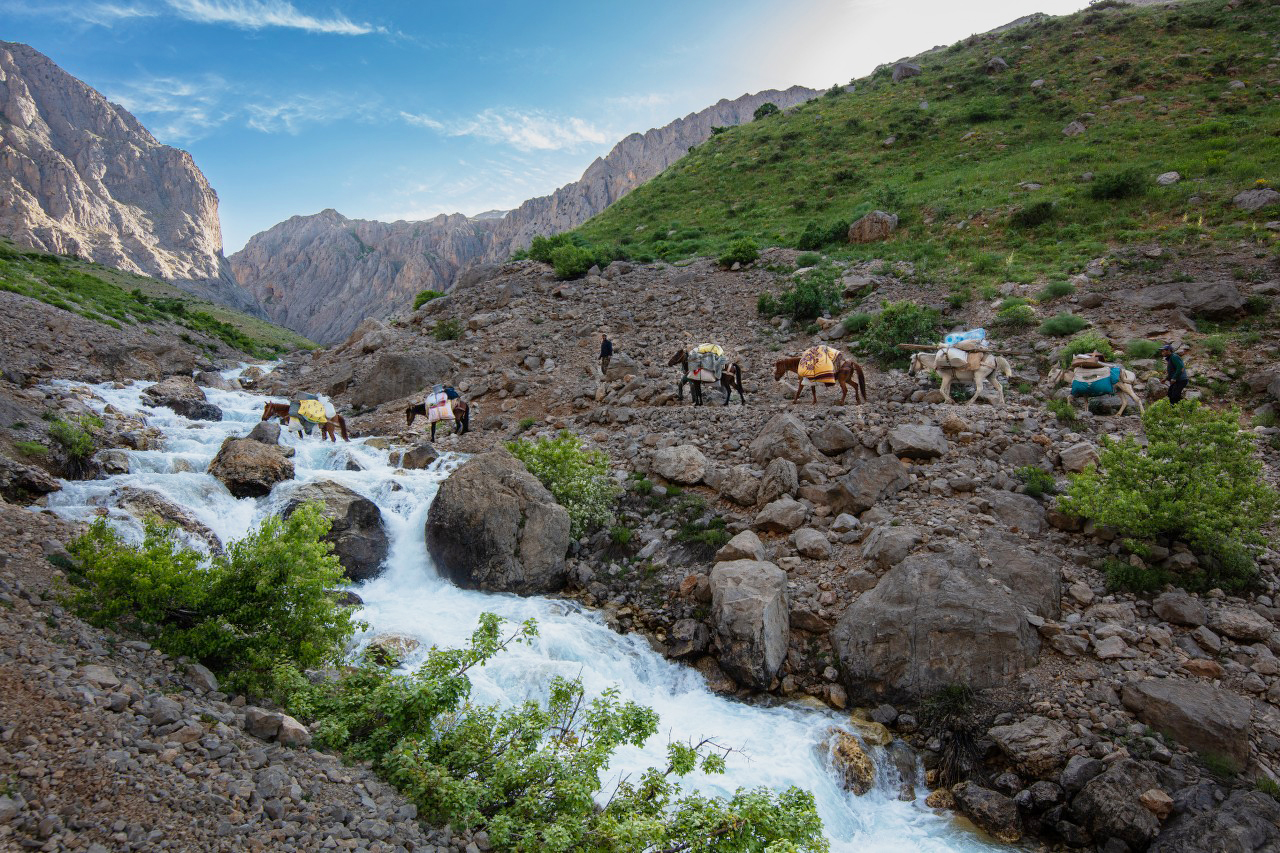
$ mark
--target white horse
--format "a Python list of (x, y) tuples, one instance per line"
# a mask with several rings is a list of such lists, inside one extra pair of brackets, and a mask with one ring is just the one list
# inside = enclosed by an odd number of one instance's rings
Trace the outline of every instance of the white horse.
[[(955, 379), (974, 384), (975, 390), (973, 397), (968, 400), (966, 405), (971, 404), (983, 393), (984, 385), (992, 375), (1002, 374), (1010, 378), (1013, 374), (1010, 363), (1004, 357), (987, 353), (983, 355), (977, 370), (961, 369), (936, 366), (936, 353), (919, 352), (912, 357), (909, 374), (925, 371), (936, 371), (941, 377), (941, 392), (946, 400), (950, 400), (950, 386)], [(1000, 406), (1006, 404), (1000, 379), (996, 378), (990, 381)]]
[[(1136, 405), (1140, 414), (1144, 413), (1144, 406), (1134, 387), (1138, 379), (1137, 375), (1128, 369), (1121, 368), (1120, 379), (1114, 385), (1115, 390), (1121, 395), (1122, 401), (1120, 409), (1116, 413), (1118, 417), (1123, 414), (1130, 400)], [(1047, 378), (1051, 385), (1055, 386), (1062, 382), (1071, 383), (1076, 377), (1075, 369), (1064, 369), (1060, 367), (1055, 367), (1050, 372)], [(1104, 363), (1100, 363), (1105, 367), (1111, 368), (1120, 366)]]

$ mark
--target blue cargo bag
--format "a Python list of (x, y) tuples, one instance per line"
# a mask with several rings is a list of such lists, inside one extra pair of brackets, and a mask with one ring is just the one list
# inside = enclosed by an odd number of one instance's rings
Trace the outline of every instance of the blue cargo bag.
[(1076, 396), (1084, 396), (1088, 397), (1101, 396), (1113, 393), (1115, 384), (1120, 381), (1121, 367), (1111, 367), (1109, 374), (1093, 381), (1086, 381), (1078, 379), (1074, 380), (1071, 385), (1071, 395)]

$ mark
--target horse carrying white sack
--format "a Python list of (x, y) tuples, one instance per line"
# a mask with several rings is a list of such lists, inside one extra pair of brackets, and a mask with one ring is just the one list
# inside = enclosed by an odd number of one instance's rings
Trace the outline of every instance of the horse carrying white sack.
[[(911, 360), (909, 375), (924, 371), (936, 371), (941, 378), (940, 390), (945, 400), (950, 400), (950, 388), (953, 381), (972, 382), (976, 388), (973, 395), (965, 405), (973, 404), (983, 392), (988, 379), (1000, 406), (1005, 404), (1003, 388), (998, 378), (998, 373), (1010, 378), (1013, 373), (1010, 363), (1003, 357), (979, 350), (965, 351), (944, 347), (936, 353), (916, 353)], [(952, 351), (961, 353), (965, 367), (961, 368), (951, 366), (958, 357), (949, 355)]]

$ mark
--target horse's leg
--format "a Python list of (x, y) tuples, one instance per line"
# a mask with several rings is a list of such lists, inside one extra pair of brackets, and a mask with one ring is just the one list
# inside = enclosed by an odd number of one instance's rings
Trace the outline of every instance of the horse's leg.
[(1003, 384), (1000, 382), (999, 373), (997, 372), (992, 380), (995, 393), (1000, 406), (1005, 406), (1005, 398), (1003, 388)]
[[(842, 405), (844, 404), (847, 397), (848, 387), (846, 383), (843, 378), (839, 378), (838, 382), (842, 392), (840, 403)], [(856, 400), (856, 394), (855, 397)]]
[(816, 405), (816, 387), (817, 383), (811, 383), (812, 404)]
[(685, 383), (687, 380), (687, 376), (682, 376), (678, 382), (677, 386), (678, 400), (682, 403), (684, 400), (683, 388)]
[(797, 402), (802, 392), (803, 388), (803, 379), (799, 378), (797, 391), (793, 399), (793, 403)]
[(430, 441), (434, 443), (436, 428), (438, 422), (434, 421), (430, 423)]
[(950, 373), (940, 372), (941, 382), (940, 390), (944, 399), (943, 403), (950, 402), (950, 388), (953, 376)]
[(973, 396), (967, 401), (966, 405), (972, 405), (979, 397), (983, 391), (985, 375), (979, 371), (975, 371), (973, 375), (975, 388)]

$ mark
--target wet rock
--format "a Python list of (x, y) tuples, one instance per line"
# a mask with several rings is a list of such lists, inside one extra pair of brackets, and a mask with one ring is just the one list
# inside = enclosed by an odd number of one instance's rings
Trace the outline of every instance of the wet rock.
[(347, 578), (353, 581), (361, 581), (377, 576), (387, 555), (389, 540), (384, 527), (380, 510), (375, 503), (346, 487), (328, 479), (305, 484), (292, 493), (281, 514), (287, 518), (303, 504), (314, 502), (321, 504), (323, 516), (331, 520), (331, 529), (322, 539), (331, 544)]
[(379, 634), (371, 639), (365, 650), (365, 654), (369, 659), (382, 666), (397, 667), (422, 646), (418, 640), (408, 635), (395, 633)]
[(473, 456), (443, 482), (427, 516), (426, 539), (430, 553), (440, 570), (461, 587), (536, 594), (560, 590), (566, 582), (565, 555), (569, 544), (570, 524), (568, 513), (513, 455), (501, 449)]
[(1003, 843), (1014, 843), (1022, 838), (1021, 818), (1016, 805), (1011, 798), (966, 780), (951, 788), (958, 809), (980, 827)]
[(167, 407), (179, 415), (192, 420), (221, 421), (223, 416), (221, 409), (208, 402), (204, 392), (190, 376), (173, 376), (156, 383), (143, 391), (143, 396), (149, 400), (151, 405)]
[(1223, 756), (1241, 769), (1249, 762), (1249, 738), (1252, 728), (1250, 702), (1229, 691), (1203, 683), (1167, 678), (1154, 678), (1125, 685), (1121, 696), (1123, 704), (1143, 722), (1155, 729), (1172, 737), (1181, 744), (1199, 752)]
[(1047, 778), (1059, 768), (1074, 736), (1072, 732), (1063, 725), (1042, 716), (1035, 715), (1006, 726), (992, 727), (987, 734), (1022, 773), (1038, 778)]
[(738, 560), (764, 561), (765, 557), (765, 550), (762, 542), (754, 532), (748, 530), (737, 534), (718, 550), (715, 556), (715, 562), (726, 562)]
[(429, 441), (423, 441), (402, 452), (398, 461), (399, 467), (409, 470), (423, 470), (427, 468), (438, 459), (440, 454)]
[(187, 535), (203, 542), (212, 553), (222, 553), (222, 542), (215, 532), (184, 509), (178, 506), (156, 492), (134, 486), (123, 486), (113, 491), (113, 498), (118, 506), (141, 520), (150, 517), (174, 524)]
[(920, 459), (930, 459), (944, 456), (948, 449), (948, 442), (941, 428), (931, 425), (904, 424), (891, 429), (888, 435), (888, 439), (892, 452), (901, 458)]
[(706, 624), (701, 621), (692, 619), (681, 619), (674, 623), (668, 635), (666, 643), (668, 656), (674, 659), (685, 659), (699, 656), (706, 651), (710, 643), (710, 632)]
[(881, 500), (897, 493), (907, 486), (910, 481), (904, 468), (895, 455), (887, 454), (879, 457), (861, 462), (854, 466), (848, 474), (837, 480), (838, 490), (835, 496), (833, 508), (837, 511), (858, 515), (874, 506)]
[(692, 485), (701, 481), (707, 469), (707, 459), (697, 447), (688, 444), (662, 448), (654, 454), (652, 470), (666, 480), (683, 485)]
[(270, 421), (260, 421), (255, 424), (246, 437), (248, 439), (258, 441), (267, 444), (279, 444), (279, 440), (281, 433), (281, 424), (277, 421), (274, 420)]
[(261, 497), (269, 494), (275, 484), (294, 478), (294, 466), (292, 461), (286, 457), (281, 447), (247, 439), (226, 438), (210, 465), (207, 472), (224, 483), (233, 496), (238, 498), (251, 497)]
[(864, 795), (873, 788), (875, 780), (875, 764), (854, 734), (833, 727), (830, 731), (829, 749), (831, 750), (832, 764), (843, 787), (857, 795)]
[(786, 573), (771, 562), (739, 560), (716, 564), (711, 573), (712, 618), (720, 648), (719, 665), (741, 685), (757, 690), (767, 690), (785, 659), (790, 632), (786, 591)]

